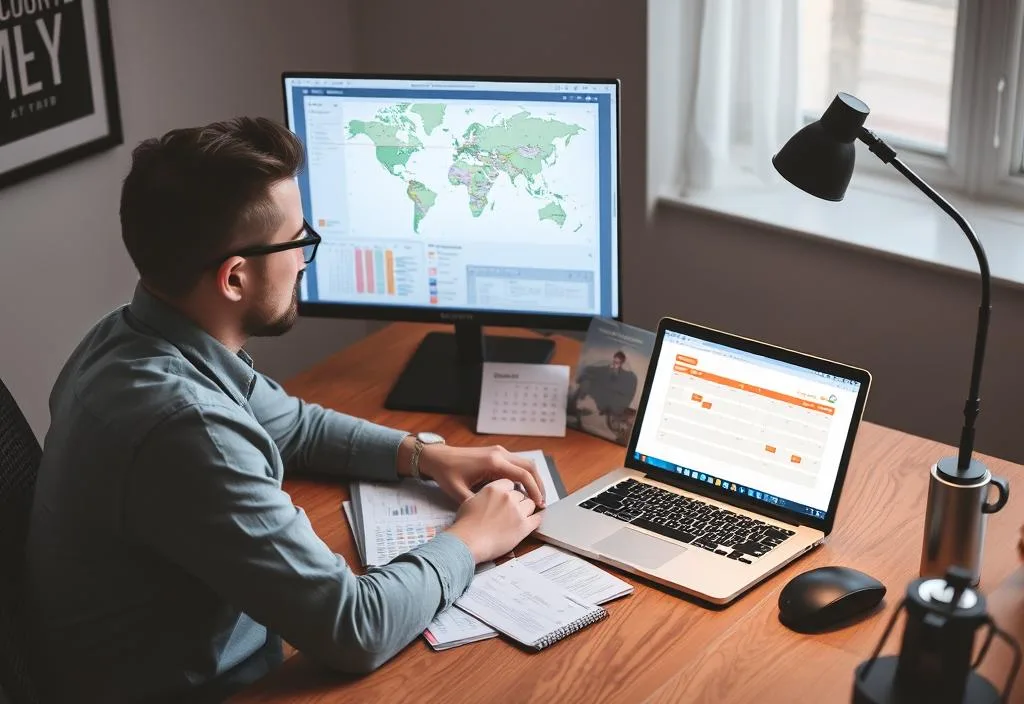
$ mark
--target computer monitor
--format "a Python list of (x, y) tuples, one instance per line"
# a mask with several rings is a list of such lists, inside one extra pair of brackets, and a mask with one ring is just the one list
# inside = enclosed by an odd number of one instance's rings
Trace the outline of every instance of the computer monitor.
[(323, 241), (301, 284), (299, 310), (301, 315), (451, 323), (455, 332), (427, 334), (394, 386), (385, 404), (387, 408), (473, 414), (478, 401), (481, 361), (544, 363), (550, 359), (554, 344), (548, 339), (482, 335), (482, 325), (585, 330), (593, 316), (620, 319), (619, 250), (619, 85), (618, 80), (379, 75), (287, 72), (282, 76), (287, 125), (305, 145), (306, 163), (298, 178), (304, 213)]

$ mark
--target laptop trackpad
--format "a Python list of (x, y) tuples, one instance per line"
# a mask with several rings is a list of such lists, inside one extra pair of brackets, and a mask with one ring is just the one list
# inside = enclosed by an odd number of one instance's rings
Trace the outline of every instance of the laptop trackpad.
[(608, 556), (650, 570), (656, 569), (686, 551), (686, 547), (628, 528), (623, 528), (593, 545), (591, 549)]

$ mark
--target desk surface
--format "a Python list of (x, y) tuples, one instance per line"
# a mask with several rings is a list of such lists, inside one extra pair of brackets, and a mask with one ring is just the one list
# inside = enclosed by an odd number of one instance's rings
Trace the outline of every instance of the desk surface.
[[(928, 469), (939, 457), (954, 453), (954, 448), (865, 422), (858, 435), (834, 531), (825, 544), (723, 609), (710, 609), (623, 573), (619, 574), (636, 586), (635, 594), (607, 605), (611, 616), (541, 653), (527, 653), (501, 638), (434, 653), (420, 637), (379, 670), (363, 678), (351, 678), (324, 670), (297, 653), (278, 670), (238, 695), (234, 702), (456, 702), (597, 701), (650, 702), (849, 701), (854, 668), (870, 655), (908, 583), (916, 577), (921, 548)], [(452, 444), (473, 445), (500, 443), (512, 451), (542, 448), (553, 456), (569, 492), (622, 463), (625, 448), (573, 430), (564, 439), (476, 435), (470, 418), (389, 411), (381, 406), (394, 379), (423, 334), (434, 326), (395, 323), (292, 379), (285, 388), (302, 398), (389, 426), (442, 433)], [(795, 574), (824, 565), (849, 565), (879, 578), (889, 589), (883, 609), (860, 624), (828, 634), (807, 637), (787, 630), (777, 620), (778, 591)], [(1024, 502), (1011, 487), (1009, 505), (990, 518), (981, 584), (999, 624), (1020, 636), (1024, 633), (1024, 578), (1015, 546)], [(355, 566), (359, 566), (352, 537), (339, 507), (347, 487), (309, 479), (288, 479), (284, 486), (327, 544)], [(580, 343), (557, 335), (556, 362), (575, 366)], [(1008, 659), (995, 645), (984, 670), (1001, 685)], [(1018, 465), (985, 456), (989, 469), (1015, 482), (1020, 476)], [(901, 630), (896, 628), (885, 651), (896, 651)], [(1014, 701), (1024, 701), (1024, 684), (1017, 682)]]

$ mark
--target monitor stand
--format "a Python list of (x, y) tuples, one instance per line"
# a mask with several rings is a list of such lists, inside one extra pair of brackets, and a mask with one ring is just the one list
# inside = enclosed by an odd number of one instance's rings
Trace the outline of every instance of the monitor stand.
[(552, 357), (555, 345), (553, 340), (499, 336), (484, 336), (480, 325), (473, 323), (455, 323), (455, 334), (434, 332), (427, 334), (401, 373), (385, 401), (385, 408), (392, 410), (431, 412), (475, 416), (478, 408), (481, 382), (482, 362), (547, 363)]

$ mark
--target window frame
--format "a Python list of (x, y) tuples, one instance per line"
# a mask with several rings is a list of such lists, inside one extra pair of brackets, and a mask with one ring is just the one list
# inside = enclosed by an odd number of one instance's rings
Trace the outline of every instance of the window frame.
[[(1020, 0), (1004, 0), (984, 9), (992, 15), (989, 25), (995, 27), (1002, 23), (1004, 31), (1000, 41), (990, 42), (988, 64), (985, 75), (992, 86), (992, 100), (984, 105), (988, 110), (985, 124), (991, 125), (989, 135), (978, 134), (979, 172), (977, 195), (990, 197), (995, 200), (1014, 203), (1024, 203), (1024, 170), (1021, 165), (1024, 157), (1024, 69), (1024, 2)], [(1004, 82), (1003, 96), (995, 100), (995, 83), (1001, 78)], [(998, 149), (990, 147), (993, 136), (999, 139)]]

